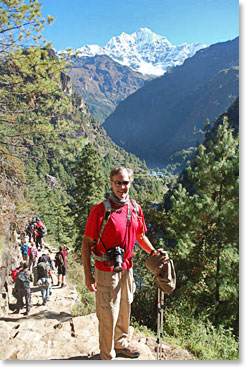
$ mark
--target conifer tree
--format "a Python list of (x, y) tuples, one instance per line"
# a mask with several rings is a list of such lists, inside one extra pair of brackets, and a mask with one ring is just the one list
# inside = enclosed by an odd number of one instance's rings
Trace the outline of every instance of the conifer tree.
[(43, 18), (40, 10), (41, 6), (38, 0), (2, 0), (0, 4), (0, 92), (1, 99), (0, 118), (0, 160), (8, 164), (10, 156), (18, 157), (22, 160), (27, 159), (32, 147), (40, 145), (46, 145), (52, 141), (57, 132), (57, 124), (62, 122), (61, 116), (69, 107), (68, 99), (61, 90), (60, 72), (65, 70), (65, 64), (63, 60), (58, 60), (50, 50), (51, 45), (42, 39), (41, 31), (45, 23), (54, 21), (52, 17)]
[(77, 159), (76, 164), (73, 170), (75, 177), (75, 188), (73, 192), (74, 194), (74, 208), (75, 220), (77, 231), (76, 249), (80, 249), (82, 238), (89, 212), (93, 205), (103, 200), (105, 193), (105, 180), (103, 173), (102, 165), (103, 161), (97, 150), (92, 143), (88, 143), (83, 149), (81, 155)]
[(206, 311), (214, 323), (222, 322), (226, 325), (237, 329), (238, 318), (239, 258), (239, 156), (238, 137), (234, 138), (232, 131), (225, 120), (223, 124), (219, 125), (215, 139), (208, 142), (207, 147), (200, 145), (193, 165), (189, 165), (187, 169), (188, 175), (194, 187), (195, 193), (191, 194), (180, 184), (173, 196), (173, 206), (170, 214), (172, 225), (168, 230), (178, 241), (175, 253), (180, 288), (178, 294), (187, 295), (197, 312)]
[(0, 199), (0, 209), (8, 201), (12, 203), (5, 212), (13, 216), (14, 208), (13, 203), (18, 201), (16, 193), (17, 188), (23, 195), (23, 188), (26, 184), (25, 165), (32, 155), (36, 147), (45, 146), (53, 143), (59, 131), (58, 126), (66, 124), (61, 115), (70, 108), (68, 98), (61, 90), (61, 71), (65, 70), (66, 65), (62, 59), (57, 59), (51, 51), (51, 44), (43, 40), (41, 32), (45, 24), (54, 21), (51, 17), (43, 18), (41, 12), (41, 5), (38, 0), (0, 0), (0, 7), (0, 171), (2, 186), (0, 190), (4, 191), (5, 200)]

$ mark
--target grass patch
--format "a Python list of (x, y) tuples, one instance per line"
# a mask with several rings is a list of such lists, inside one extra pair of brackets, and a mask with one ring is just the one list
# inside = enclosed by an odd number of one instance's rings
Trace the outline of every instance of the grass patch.
[(70, 253), (67, 257), (67, 264), (68, 262), (67, 271), (67, 275), (68, 281), (75, 285), (79, 298), (79, 302), (76, 302), (72, 310), (72, 314), (75, 318), (75, 316), (82, 316), (90, 314), (95, 312), (95, 296), (94, 292), (90, 292), (85, 285), (84, 278), (84, 273), (81, 259), (78, 254), (74, 253)]
[(165, 320), (163, 333), (165, 338), (169, 343), (177, 345), (182, 348), (186, 349), (194, 355), (199, 360), (239, 360), (239, 344), (235, 336), (233, 335), (231, 330), (227, 330), (223, 326), (215, 327), (211, 322), (196, 318), (191, 313), (179, 313), (176, 311), (169, 312), (165, 311)]

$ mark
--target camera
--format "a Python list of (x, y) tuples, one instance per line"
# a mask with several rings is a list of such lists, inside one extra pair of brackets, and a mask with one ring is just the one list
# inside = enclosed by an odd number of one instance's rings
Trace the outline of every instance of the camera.
[(124, 253), (124, 249), (118, 246), (117, 246), (111, 249), (107, 250), (107, 254), (109, 258), (109, 262), (110, 260), (112, 264), (113, 263), (115, 273), (116, 271), (117, 273), (122, 271), (122, 265)]

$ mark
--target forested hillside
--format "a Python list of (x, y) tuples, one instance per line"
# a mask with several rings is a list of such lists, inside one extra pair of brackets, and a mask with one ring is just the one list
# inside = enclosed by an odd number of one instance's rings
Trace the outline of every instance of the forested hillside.
[(126, 66), (121, 65), (114, 61), (110, 57), (103, 55), (99, 55), (92, 57), (85, 57), (75, 58), (72, 62), (67, 71), (78, 94), (85, 100), (92, 115), (101, 123), (111, 114), (120, 102), (124, 100), (128, 96), (144, 85), (145, 80), (150, 78), (138, 73)]

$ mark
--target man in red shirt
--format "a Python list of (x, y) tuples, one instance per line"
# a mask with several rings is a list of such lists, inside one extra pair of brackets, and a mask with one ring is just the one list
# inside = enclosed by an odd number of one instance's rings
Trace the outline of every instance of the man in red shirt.
[(63, 259), (63, 264), (59, 263), (55, 265), (58, 269), (58, 281), (57, 285), (58, 287), (61, 283), (61, 287), (65, 287), (66, 286), (65, 279), (67, 271), (67, 264), (66, 257), (71, 251), (71, 250), (68, 246), (64, 245), (60, 245), (62, 246), (59, 246), (59, 253), (61, 254)]
[[(89, 290), (96, 293), (96, 311), (99, 323), (99, 335), (100, 357), (104, 360), (111, 360), (120, 355), (131, 358), (135, 358), (139, 356), (139, 351), (128, 343), (128, 336), (131, 304), (133, 300), (133, 296), (135, 289), (135, 284), (133, 276), (133, 265), (131, 257), (135, 241), (137, 241), (141, 248), (149, 254), (158, 254), (146, 236), (146, 226), (142, 210), (139, 204), (137, 211), (129, 198), (129, 191), (133, 177), (133, 171), (123, 167), (119, 167), (112, 170), (110, 174), (110, 181), (112, 189), (109, 199), (111, 210), (109, 219), (101, 234), (101, 229), (103, 225), (104, 219), (105, 208), (103, 203), (96, 204), (90, 212), (87, 223), (82, 244), (82, 258), (84, 267), (85, 279), (85, 284)], [(91, 252), (95, 253), (95, 278), (93, 275), (91, 269)], [(116, 258), (122, 261), (116, 264)]]

